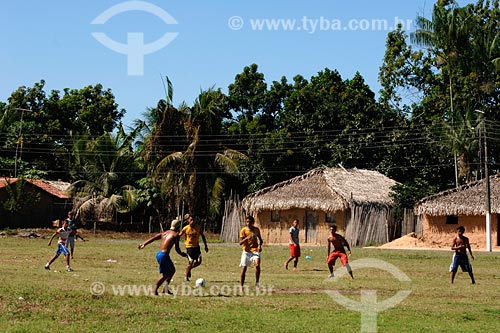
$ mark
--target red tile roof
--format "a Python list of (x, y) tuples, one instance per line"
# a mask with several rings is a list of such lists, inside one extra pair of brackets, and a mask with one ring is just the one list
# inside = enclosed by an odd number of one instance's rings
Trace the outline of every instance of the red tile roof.
[(15, 183), (18, 179), (19, 178), (12, 178), (2, 177), (4, 178), (0, 178), (0, 189), (6, 187), (9, 183), (11, 184)]
[[(62, 199), (67, 199), (71, 198), (71, 194), (67, 191), (70, 185), (70, 183), (59, 181), (53, 181), (34, 179), (24, 179), (28, 182), (50, 194)], [(13, 184), (17, 182), (18, 178), (9, 178), (3, 177), (5, 178), (0, 178), (0, 189), (6, 187), (9, 183)]]

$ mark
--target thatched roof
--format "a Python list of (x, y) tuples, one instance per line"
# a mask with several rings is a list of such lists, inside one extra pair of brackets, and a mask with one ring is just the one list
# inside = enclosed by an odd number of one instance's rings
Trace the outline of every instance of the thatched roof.
[[(486, 215), (486, 180), (484, 179), (479, 181), (468, 184), (458, 188), (450, 189), (422, 199), (414, 206), (414, 213), (417, 215), (442, 216), (455, 215), (475, 216)], [(500, 197), (500, 174), (494, 176), (490, 176), (490, 191), (491, 213), (500, 213), (500, 201), (495, 199)]]
[(312, 170), (302, 175), (260, 190), (249, 195), (243, 199), (242, 206), (248, 212), (258, 212), (264, 210), (283, 210), (297, 208), (332, 212), (346, 209), (352, 204), (363, 204), (368, 203), (376, 205), (392, 206), (392, 201), (389, 195), (391, 188), (396, 182), (380, 173), (375, 171), (355, 169), (331, 168), (322, 167)]

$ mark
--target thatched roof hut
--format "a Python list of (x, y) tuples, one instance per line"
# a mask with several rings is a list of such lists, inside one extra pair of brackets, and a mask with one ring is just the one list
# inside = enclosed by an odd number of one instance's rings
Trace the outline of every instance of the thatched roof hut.
[[(457, 188), (450, 189), (422, 199), (414, 206), (414, 213), (417, 215), (442, 216), (457, 216), (461, 215), (468, 216), (477, 216), (486, 215), (486, 178)], [(491, 206), (491, 213), (500, 213), (500, 200), (496, 200), (500, 195), (500, 173), (494, 176), (490, 176)]]
[[(352, 245), (362, 245), (369, 242), (383, 243), (390, 240), (388, 229), (392, 227), (392, 201), (389, 195), (391, 187), (395, 185), (395, 181), (378, 172), (368, 170), (320, 167), (286, 181), (281, 182), (251, 194), (244, 198), (242, 202), (242, 207), (247, 214), (252, 214), (265, 226), (273, 229), (268, 232), (270, 238), (280, 230), (286, 230), (291, 218), (298, 218), (304, 222), (307, 235), (306, 242), (313, 242), (320, 244), (327, 238), (328, 224), (332, 222), (338, 225)], [(272, 211), (278, 211), (283, 213), (279, 221), (273, 221), (270, 217)], [(276, 242), (286, 238), (286, 231), (285, 236), (276, 237)], [(283, 223), (278, 229), (273, 222)]]
[[(486, 203), (487, 197), (486, 178), (457, 188), (450, 189), (422, 199), (415, 205), (414, 210), (415, 215), (418, 215), (419, 222), (422, 226), (422, 236), (429, 242), (445, 247), (450, 246), (451, 241), (455, 234), (457, 225), (465, 226), (472, 248), (485, 248), (487, 243), (486, 217)], [(500, 195), (500, 174), (494, 176), (490, 176), (490, 195), (491, 223), (491, 239), (496, 246), (500, 245), (500, 235), (497, 231), (500, 227), (498, 215), (500, 212), (500, 201), (497, 199)]]
[(243, 208), (247, 211), (258, 212), (264, 210), (284, 210), (294, 208), (299, 208), (329, 212), (347, 209), (352, 204), (358, 204), (369, 203), (373, 205), (392, 206), (392, 200), (389, 196), (391, 189), (397, 182), (376, 171), (357, 169), (329, 168), (321, 167), (312, 170), (302, 175), (260, 190), (249, 195), (243, 199)]

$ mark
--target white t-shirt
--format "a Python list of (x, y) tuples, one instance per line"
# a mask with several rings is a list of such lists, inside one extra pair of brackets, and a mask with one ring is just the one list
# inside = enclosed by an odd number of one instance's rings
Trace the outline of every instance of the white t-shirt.
[(68, 227), (66, 229), (62, 227), (57, 230), (57, 231), (59, 234), (58, 244), (66, 245), (67, 239), (72, 232), (72, 229)]
[[(296, 228), (292, 226), (289, 230), (290, 235), (291, 233), (291, 238), (289, 242), (289, 244), (295, 244), (299, 245), (299, 227), (296, 227)], [(293, 243), (292, 241), (292, 238), (293, 239)]]

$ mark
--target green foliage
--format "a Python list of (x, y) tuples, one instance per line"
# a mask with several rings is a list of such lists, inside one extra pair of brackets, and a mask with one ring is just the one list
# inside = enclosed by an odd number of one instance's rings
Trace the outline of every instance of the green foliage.
[(107, 132), (113, 131), (125, 113), (124, 109), (118, 110), (118, 106), (112, 93), (111, 89), (104, 89), (100, 83), (93, 86), (88, 86), (81, 89), (64, 89), (64, 95), (58, 102), (57, 107), (69, 113), (70, 129), (79, 133), (83, 133), (87, 132), (91, 135), (101, 135)]
[(64, 89), (64, 95), (60, 97), (60, 92), (56, 90), (51, 91), (49, 95), (44, 91), (45, 81), (41, 80), (32, 87), (22, 86), (12, 93), (8, 100), (8, 104), (3, 106), (0, 124), (0, 129), (2, 133), (0, 137), (0, 146), (6, 149), (2, 157), (11, 158), (13, 163), (17, 154), (19, 162), (24, 161), (28, 164), (28, 169), (20, 168), (20, 173), (36, 169), (46, 171), (51, 178), (68, 180), (69, 162), (67, 156), (71, 149), (70, 135), (88, 135), (97, 136), (114, 130), (126, 111), (118, 110), (118, 106), (110, 89), (105, 90), (100, 84), (79, 89)]
[(264, 106), (265, 97), (267, 89), (267, 86), (264, 80), (264, 75), (258, 71), (258, 67), (255, 63), (251, 65), (244, 67), (243, 72), (236, 75), (234, 83), (230, 84), (228, 88), (229, 92), (229, 104), (231, 109), (238, 113), (239, 113), (238, 120), (246, 119), (251, 121), (255, 115), (259, 114)]
[(133, 184), (141, 175), (133, 149), (134, 140), (142, 128), (137, 128), (130, 133), (126, 133), (121, 125), (116, 134), (105, 133), (93, 140), (89, 140), (85, 137), (77, 139), (74, 144), (73, 157), (73, 164), (74, 175), (78, 175), (82, 178), (77, 178), (71, 187), (72, 193), (77, 196), (73, 210), (75, 210), (82, 220), (98, 220), (111, 221), (116, 212), (124, 213), (133, 211), (138, 205), (138, 195)]
[(14, 214), (21, 211), (33, 206), (35, 204), (40, 200), (40, 193), (33, 192), (26, 189), (26, 182), (23, 177), (19, 177), (17, 181), (13, 185), (7, 180), (7, 186), (5, 187), (7, 194), (7, 198), (2, 204), (3, 209), (11, 214)]
[(404, 184), (397, 184), (392, 187), (390, 195), (394, 202), (394, 209), (396, 218), (401, 218), (404, 209), (412, 209), (417, 202), (421, 199), (437, 192), (436, 186), (429, 184), (425, 179), (416, 178)]
[[(145, 144), (142, 152), (152, 179), (151, 185), (156, 187), (155, 193), (161, 195), (161, 202), (150, 201), (160, 215), (160, 219), (175, 216), (183, 210), (214, 220), (220, 220), (223, 199), (225, 194), (225, 177), (237, 173), (239, 162), (245, 159), (245, 155), (234, 149), (226, 147), (224, 142), (216, 137), (221, 134), (223, 126), (223, 119), (230, 117), (227, 97), (218, 89), (211, 88), (201, 92), (191, 108), (186, 105), (176, 108), (168, 102), (170, 97), (165, 101), (160, 101), (156, 109), (150, 111), (156, 121), (148, 122), (149, 134), (145, 135), (144, 140)], [(167, 92), (172, 90), (171, 85)]]

